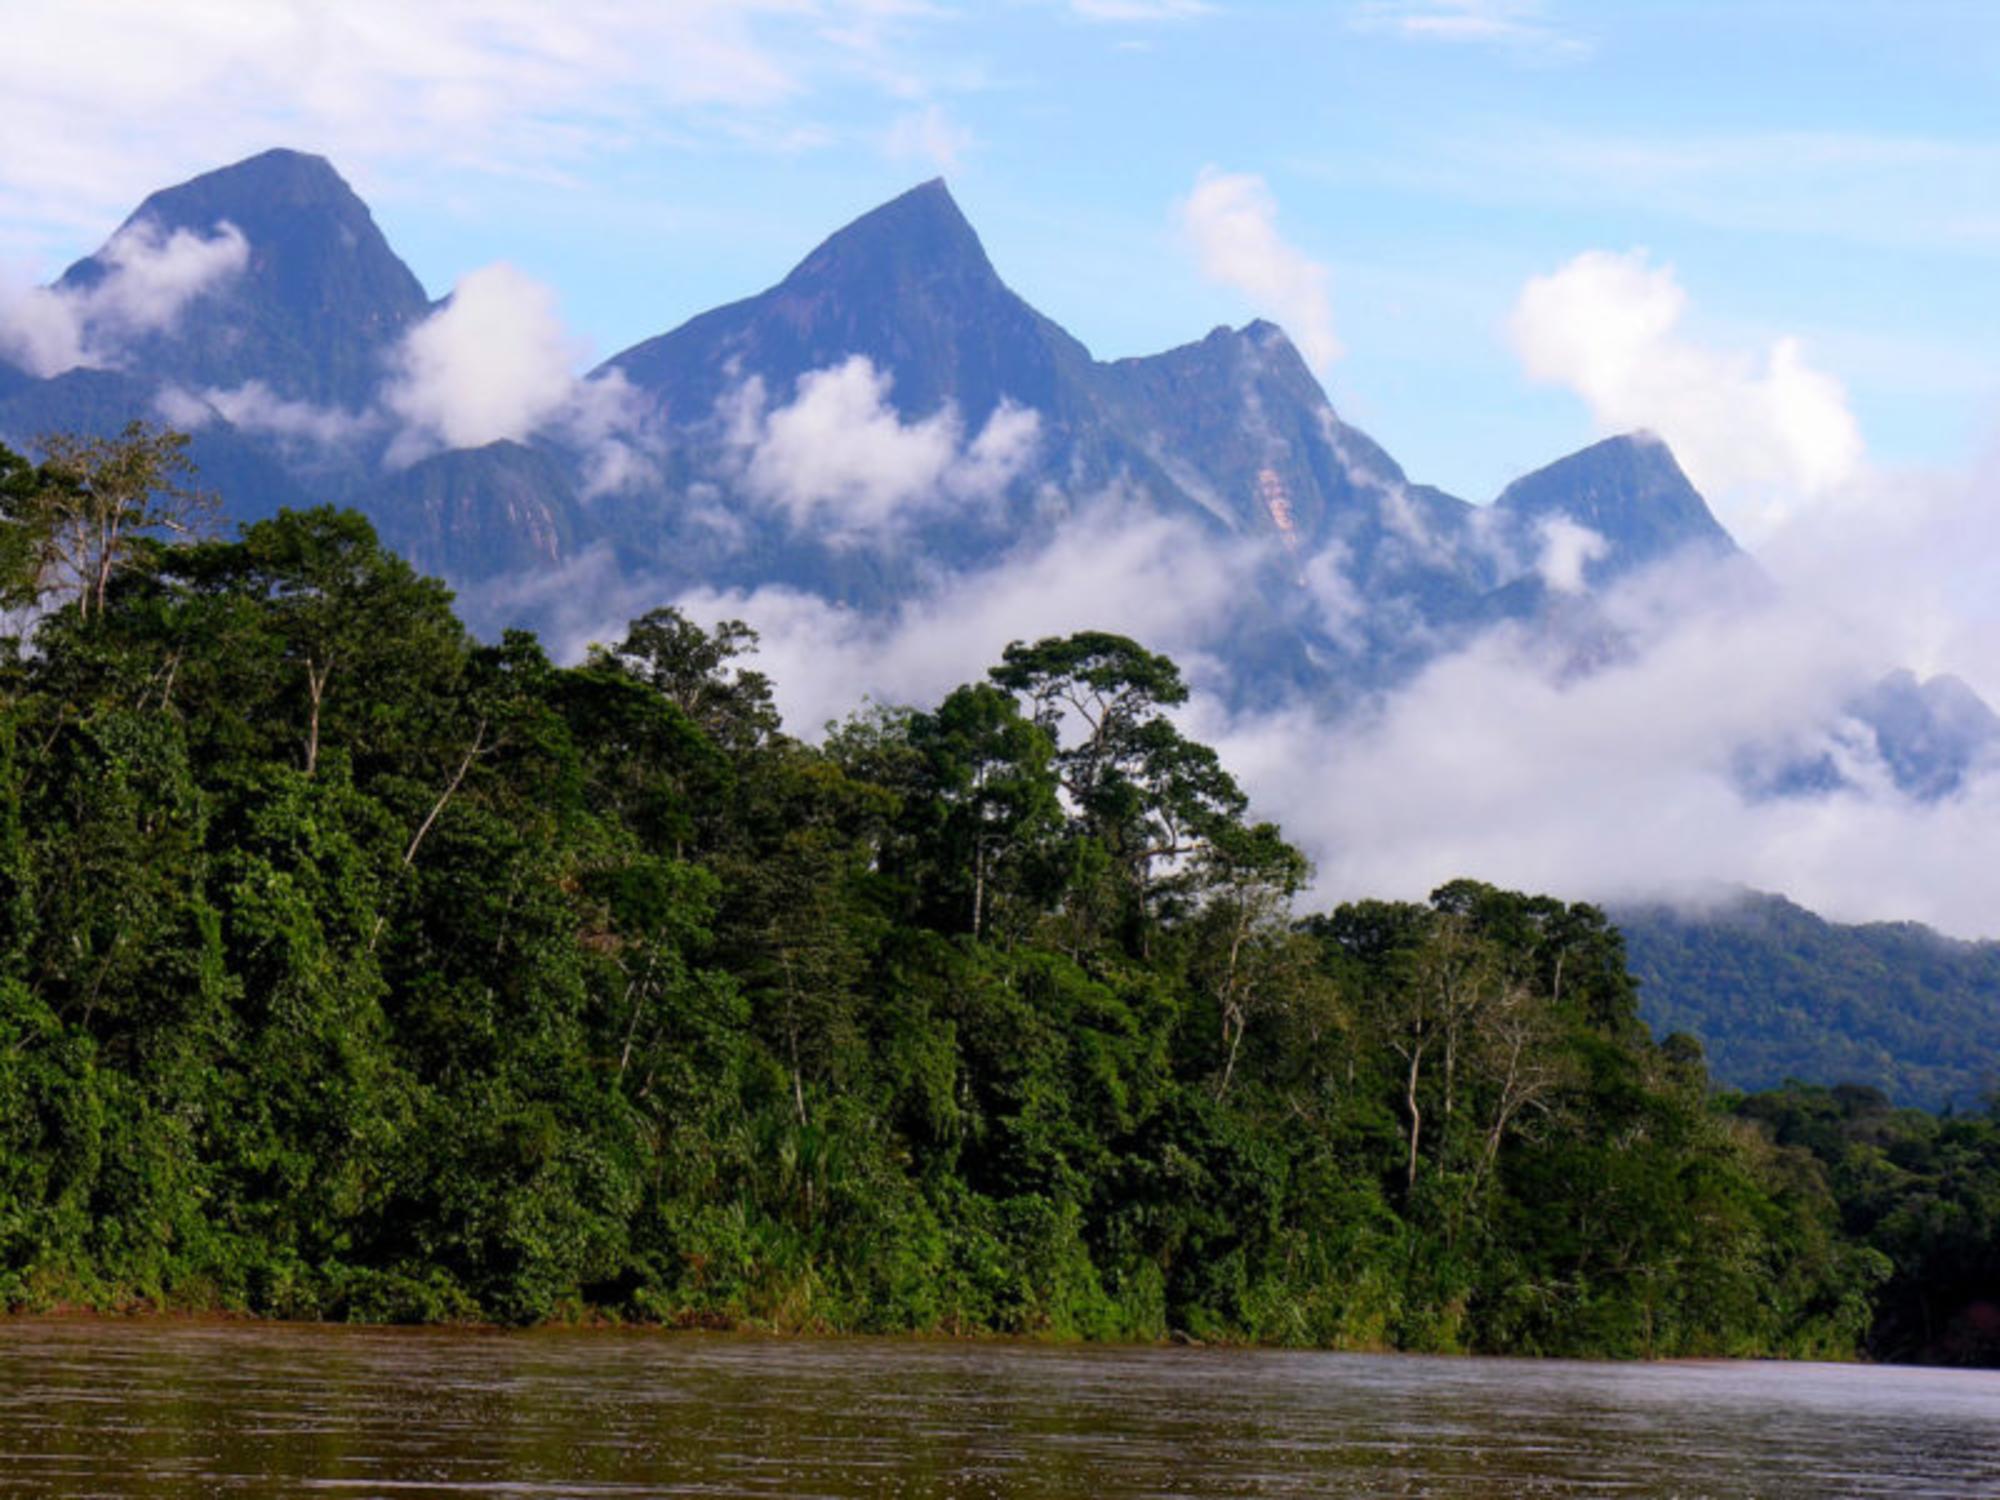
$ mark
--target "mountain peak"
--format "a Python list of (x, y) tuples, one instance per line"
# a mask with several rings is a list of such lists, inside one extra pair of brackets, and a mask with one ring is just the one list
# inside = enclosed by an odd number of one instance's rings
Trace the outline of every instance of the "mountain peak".
[(962, 277), (998, 281), (994, 270), (973, 227), (961, 211), (941, 176), (925, 181), (852, 221), (821, 244), (786, 277), (785, 286), (843, 279), (864, 267), (876, 274)]
[(286, 147), (273, 147), (198, 176), (182, 187), (205, 183), (235, 182), (255, 186), (265, 191), (288, 190), (303, 198), (353, 198), (352, 189), (326, 156)]
[(1495, 511), (1521, 521), (1539, 521), (1559, 514), (1600, 534), (1619, 553), (1616, 572), (1694, 545), (1724, 556), (1737, 550), (1665, 443), (1649, 431), (1635, 431), (1602, 440), (1515, 481), (1495, 500)]
[(1511, 483), (1492, 505), (1496, 516), (1520, 529), (1521, 541), (1531, 549), (1542, 545), (1551, 522), (1565, 519), (1598, 535), (1606, 551), (1588, 563), (1584, 573), (1591, 586), (1685, 552), (1723, 560), (1740, 554), (1661, 438), (1642, 430), (1608, 437)]
[(1948, 673), (1922, 679), (1906, 668), (1885, 676), (1849, 704), (1850, 711), (1874, 730), (1878, 750), (1900, 789), (1931, 802), (1958, 791), (1975, 766), (1990, 761), (2000, 743), (2000, 718), (1965, 681)]
[[(284, 396), (353, 405), (365, 402), (379, 376), (379, 350), (430, 311), (426, 291), (389, 245), (365, 204), (325, 157), (275, 148), (150, 194), (120, 227), (120, 236), (143, 227), (157, 238), (183, 233), (206, 239), (230, 225), (247, 242), (247, 261), (239, 274), (168, 329), (155, 332), (124, 353), (159, 376), (195, 388), (236, 385), (256, 377)], [(66, 290), (88, 289), (116, 272), (124, 260), (104, 250), (68, 268), (58, 285)]]
[[(367, 207), (325, 157), (285, 148), (275, 148), (150, 194), (126, 220), (120, 232), (146, 222), (167, 233), (178, 229), (206, 235), (222, 222), (231, 222), (253, 239), (257, 228), (281, 235), (293, 230), (301, 214), (327, 219), (353, 230), (374, 227)], [(71, 274), (82, 274), (97, 258), (73, 266)]]

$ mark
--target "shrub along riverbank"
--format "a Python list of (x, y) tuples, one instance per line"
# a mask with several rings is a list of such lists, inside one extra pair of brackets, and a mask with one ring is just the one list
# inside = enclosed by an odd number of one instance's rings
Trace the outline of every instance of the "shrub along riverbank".
[(1617, 934), (1594, 908), (1459, 882), (1422, 904), (1361, 902), (1298, 921), (1305, 862), (1169, 714), (1186, 692), (1172, 663), (1121, 637), (1088, 634), (1010, 647), (989, 676), (916, 711), (868, 709), (812, 747), (782, 733), (742, 626), (706, 630), (665, 609), (571, 668), (523, 634), (481, 645), (458, 625), (448, 592), (386, 553), (352, 513), (284, 513), (229, 540), (162, 546), (145, 525), (176, 521), (173, 443), (139, 431), (40, 469), (0, 457), (0, 561), (12, 601), (42, 606), (31, 633), (0, 641), (0, 1302), (237, 1310), (282, 1317), (529, 1322), (568, 1315), (796, 1329), (990, 1331), (1110, 1338), (1223, 1337), (1326, 1346), (1612, 1355), (1747, 1354), (1991, 1357), (1978, 1303), (1995, 1291), (2000, 1124), (1890, 1112), (1859, 1090), (1713, 1100), (1695, 1043), (1645, 1033)]

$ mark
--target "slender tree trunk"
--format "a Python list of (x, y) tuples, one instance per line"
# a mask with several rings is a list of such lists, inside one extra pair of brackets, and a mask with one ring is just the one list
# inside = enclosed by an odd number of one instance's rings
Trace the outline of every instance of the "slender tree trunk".
[(1419, 1069), (1418, 1057), (1413, 1053), (1406, 1078), (1405, 1101), (1410, 1123), (1406, 1173), (1406, 1193), (1413, 1193), (1419, 1157), (1419, 1147), (1422, 1116), (1417, 1100)]
[[(413, 836), (403, 855), (402, 863), (405, 868), (411, 867), (423, 841), (463, 781), (476, 757), (491, 746), (485, 744), (486, 719), (481, 719), (476, 727), (474, 738), (454, 774)], [(378, 913), (367, 950), (372, 954), (375, 950), (386, 923), (386, 915)]]
[(650, 983), (657, 955), (650, 955), (644, 976), (635, 979), (628, 985), (627, 998), (633, 1000), (633, 1007), (621, 1053), (617, 1075), (621, 1080), (627, 1070), (632, 1053), (638, 1025), (646, 998), (650, 992)]
[(1507, 1066), (1494, 1116), (1487, 1133), (1480, 1169), (1475, 1175), (1474, 1192), (1493, 1170), (1506, 1128), (1518, 1106), (1516, 1091), (1523, 1040), (1517, 1036), (1512, 1039)]
[(309, 720), (305, 754), (304, 774), (309, 778), (315, 774), (320, 744), (321, 713), (324, 696), (333, 666), (332, 657), (316, 669), (313, 659), (308, 655), (306, 662), (307, 687), (309, 700)]
[(1246, 1024), (1238, 978), (1241, 951), (1248, 933), (1249, 917), (1247, 905), (1239, 908), (1239, 919), (1233, 931), (1223, 993), (1223, 1027), (1228, 1046), (1224, 1070), (1216, 1095), (1218, 1101), (1225, 1097), (1230, 1086)]
[(114, 556), (113, 545), (108, 540), (100, 557), (94, 586), (96, 613), (101, 618), (105, 611), (109, 580), (113, 569)]
[(1244, 1030), (1240, 1017), (1232, 1032), (1225, 1063), (1225, 1068), (1217, 1090), (1218, 1102), (1225, 1097), (1231, 1083)]
[(976, 943), (982, 934), (984, 894), (986, 877), (986, 842), (983, 837), (975, 839), (975, 883), (972, 920), (972, 936)]
[(781, 965), (785, 978), (786, 1012), (786, 1034), (795, 1107), (798, 1123), (802, 1128), (809, 1123), (803, 1092), (799, 1044), (798, 998), (797, 988), (792, 965), (788, 956), (781, 956)]
[(414, 835), (403, 856), (403, 864), (407, 867), (413, 864), (417, 852), (428, 833), (462, 783), (476, 757), (487, 748), (484, 742), (487, 720), (481, 719), (476, 728), (474, 739), (449, 782)]

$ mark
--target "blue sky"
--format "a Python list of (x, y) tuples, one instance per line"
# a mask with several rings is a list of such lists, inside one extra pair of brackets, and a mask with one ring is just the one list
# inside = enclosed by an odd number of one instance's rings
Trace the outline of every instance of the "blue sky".
[(1175, 0), (819, 0), (534, 3), (137, 5), (125, 0), (16, 1), (9, 21), (22, 91), (0, 124), (0, 253), (17, 277), (45, 277), (96, 243), (144, 190), (280, 142), (327, 152), (370, 200), (389, 235), (434, 293), (499, 258), (552, 286), (569, 321), (601, 356), (774, 280), (828, 231), (912, 183), (942, 170), (1008, 282), (1105, 357), (1150, 352), (1283, 306), (1206, 273), (1183, 208), (1204, 171), (1255, 177), (1286, 251), (1323, 271), (1342, 356), (1325, 367), (1334, 402), (1421, 477), (1482, 500), (1509, 478), (1647, 412), (1648, 389), (1590, 402), (1568, 376), (1531, 380), (1510, 320), (1524, 287), (1594, 250), (1644, 258), (1685, 300), (1672, 337), (1713, 360), (1761, 365), (1779, 338), (1840, 391), (1874, 464), (1957, 466), (1987, 445), (1999, 399), (2000, 9), (1974, 0), (1612, 4), (1557, 0), (1348, 0), (1297, 4)]

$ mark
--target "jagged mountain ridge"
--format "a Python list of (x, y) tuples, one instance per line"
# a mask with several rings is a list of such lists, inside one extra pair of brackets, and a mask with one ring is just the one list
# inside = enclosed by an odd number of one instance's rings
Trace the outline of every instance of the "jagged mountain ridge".
[[(1534, 571), (1546, 507), (1483, 508), (1410, 480), (1380, 445), (1341, 420), (1283, 330), (1259, 320), (1153, 356), (1104, 362), (1005, 286), (943, 183), (933, 180), (865, 215), (829, 238), (772, 289), (700, 316), (605, 363), (644, 396), (651, 416), (673, 429), (684, 475), (726, 485), (729, 465), (713, 414), (752, 378), (767, 401), (793, 400), (811, 375), (859, 355), (892, 381), (887, 398), (901, 420), (915, 423), (949, 407), (973, 432), (1008, 404), (1037, 414), (1038, 461), (999, 508), (922, 517), (878, 553), (878, 568), (840, 579), (841, 601), (871, 609), (906, 594), (926, 568), (972, 566), (1049, 521), (1100, 493), (1128, 493), (1220, 540), (1251, 543), (1254, 604), (1236, 621), (1241, 696), (1274, 698), (1311, 685), (1363, 692), (1386, 686), (1495, 617), (1539, 612), (1538, 592), (1518, 599), (1503, 586)], [(1622, 513), (1603, 495), (1604, 548), (1625, 570), (1669, 553), (1675, 526), (1700, 545), (1735, 550), (1661, 444), (1635, 437), (1608, 440), (1596, 470), (1640, 479), (1652, 489)], [(825, 587), (839, 576), (830, 548), (769, 517), (721, 551), (700, 535), (673, 538), (676, 552), (702, 556), (707, 579), (750, 586), (769, 580)], [(1337, 553), (1342, 587), (1369, 606), (1332, 619), (1308, 582), (1309, 563)], [(1676, 501), (1664, 519), (1643, 514), (1659, 493)]]
[[(596, 547), (661, 590), (786, 584), (873, 612), (1050, 535), (1070, 514), (1106, 499), (1179, 520), (1238, 560), (1241, 599), (1220, 645), (1226, 689), (1240, 702), (1347, 701), (1384, 690), (1480, 631), (1507, 621), (1549, 633), (1584, 662), (1618, 649), (1591, 602), (1606, 585), (1677, 554), (1741, 557), (1663, 444), (1640, 433), (1606, 440), (1521, 479), (1486, 507), (1413, 482), (1378, 444), (1342, 421), (1282, 329), (1259, 321), (1147, 357), (1104, 361), (1007, 287), (941, 179), (922, 184), (832, 234), (778, 284), (613, 355), (592, 377), (625, 385), (644, 458), (638, 482), (598, 494), (587, 438), (555, 428), (388, 465), (392, 422), (381, 401), (404, 337), (439, 308), (396, 255), (363, 202), (324, 158), (278, 149), (150, 195), (103, 250), (69, 268), (53, 291), (82, 300), (116, 274), (125, 239), (242, 237), (242, 265), (196, 294), (171, 324), (132, 331), (107, 367), (35, 372), (0, 363), (0, 435), (22, 446), (52, 429), (110, 430), (132, 416), (169, 416), (196, 426), (196, 457), (242, 519), (316, 499), (358, 504), (418, 564), (465, 583), (557, 567)], [(836, 505), (788, 509), (760, 490), (737, 423), (753, 388), (766, 417), (800, 401), (810, 380), (863, 358), (894, 421), (913, 431), (949, 416), (968, 445), (1004, 412), (1033, 413), (1032, 455), (977, 497), (916, 506), (894, 526), (855, 536)], [(1908, 786), (1947, 791), (2000, 730), (1927, 689), (1913, 697), (1889, 684), (1856, 712), (1884, 723), (1885, 757)], [(251, 387), (293, 407), (291, 428), (227, 395)], [(302, 435), (299, 418), (328, 418), (325, 433)], [(1550, 527), (1570, 526), (1568, 563)]]
[[(942, 180), (932, 180), (864, 215), (817, 246), (779, 285), (637, 345), (605, 362), (639, 393), (643, 414), (667, 439), (656, 488), (587, 505), (576, 446), (556, 434), (434, 455), (388, 474), (370, 471), (382, 448), (379, 431), (353, 439), (362, 452), (318, 453), (212, 405), (201, 414), (200, 443), (254, 515), (309, 491), (359, 503), (424, 564), (461, 580), (562, 559), (593, 543), (609, 543), (635, 565), (682, 567), (693, 582), (823, 585), (846, 603), (879, 608), (937, 569), (973, 565), (1096, 493), (1114, 489), (1215, 533), (1270, 543), (1262, 589), (1276, 623), (1314, 634), (1295, 593), (1300, 560), (1338, 541), (1361, 596), (1399, 604), (1382, 615), (1402, 622), (1470, 617), (1508, 572), (1506, 538), (1474, 535), (1479, 508), (1410, 482), (1379, 445), (1342, 423), (1281, 329), (1261, 321), (1149, 357), (1105, 363), (1005, 286)], [(240, 233), (248, 244), (244, 268), (196, 297), (173, 325), (129, 338), (116, 370), (76, 370), (0, 384), (0, 428), (18, 439), (60, 424), (103, 427), (118, 410), (158, 411), (163, 392), (202, 399), (255, 382), (281, 399), (361, 414), (378, 395), (398, 340), (437, 307), (389, 246), (365, 205), (323, 158), (277, 149), (149, 196), (103, 250), (69, 268), (57, 292), (87, 292), (112, 274), (121, 237)], [(872, 545), (873, 566), (838, 565), (832, 555), (853, 551), (726, 493), (738, 471), (717, 414), (753, 378), (775, 407), (796, 398), (803, 378), (860, 355), (888, 382), (886, 400), (906, 424), (953, 410), (970, 437), (1007, 404), (1036, 416), (1036, 460), (994, 508), (952, 508)], [(735, 503), (739, 535), (719, 544), (690, 513), (686, 493), (705, 484)], [(1365, 675), (1375, 648), (1363, 648), (1340, 669)]]

